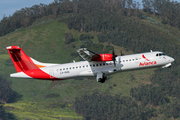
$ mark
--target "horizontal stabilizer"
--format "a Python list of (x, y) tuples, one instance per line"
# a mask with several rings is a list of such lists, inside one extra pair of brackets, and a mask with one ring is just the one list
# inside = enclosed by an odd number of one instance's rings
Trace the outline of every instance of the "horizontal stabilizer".
[(16, 73), (10, 74), (10, 77), (23, 78), (33, 78), (31, 77), (30, 77), (23, 72), (20, 72)]

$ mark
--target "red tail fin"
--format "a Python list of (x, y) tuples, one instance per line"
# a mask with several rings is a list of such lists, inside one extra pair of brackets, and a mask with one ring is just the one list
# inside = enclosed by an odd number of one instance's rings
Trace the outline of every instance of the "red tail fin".
[(33, 62), (30, 57), (26, 55), (22, 49), (18, 46), (10, 46), (8, 47), (7, 48), (8, 52), (10, 56), (17, 71), (18, 72), (20, 72), (34, 69), (38, 69), (38, 68)]

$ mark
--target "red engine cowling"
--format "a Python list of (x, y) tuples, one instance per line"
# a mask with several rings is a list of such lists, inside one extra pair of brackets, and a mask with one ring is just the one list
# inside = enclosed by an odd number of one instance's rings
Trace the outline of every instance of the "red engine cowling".
[(99, 56), (97, 57), (92, 58), (93, 61), (112, 61), (113, 55), (111, 54), (100, 54), (100, 58)]

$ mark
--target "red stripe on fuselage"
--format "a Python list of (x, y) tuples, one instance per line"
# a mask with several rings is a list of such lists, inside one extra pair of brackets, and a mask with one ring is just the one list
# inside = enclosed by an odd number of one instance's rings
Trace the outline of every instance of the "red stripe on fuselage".
[(60, 79), (50, 75), (40, 69), (36, 69), (32, 70), (24, 71), (25, 74), (33, 78), (37, 79), (41, 79), (54, 80), (62, 80), (64, 79)]

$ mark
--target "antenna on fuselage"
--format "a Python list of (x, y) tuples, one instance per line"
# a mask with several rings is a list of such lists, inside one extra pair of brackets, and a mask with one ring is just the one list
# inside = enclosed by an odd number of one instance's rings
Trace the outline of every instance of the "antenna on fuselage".
[(151, 49), (150, 52), (153, 52)]

